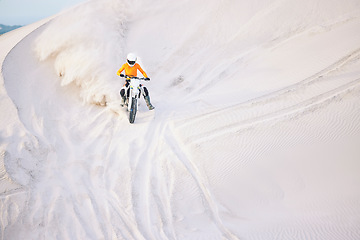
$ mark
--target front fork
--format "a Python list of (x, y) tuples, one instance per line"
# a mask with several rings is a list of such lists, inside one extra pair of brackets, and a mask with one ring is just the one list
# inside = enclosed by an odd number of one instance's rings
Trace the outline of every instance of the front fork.
[[(135, 98), (139, 98), (139, 97), (141, 90), (140, 91), (140, 86), (139, 86), (135, 88), (131, 85), (128, 87), (130, 87), (129, 98), (128, 107), (128, 111), (132, 110), (131, 109), (132, 103), (132, 99)], [(138, 107), (138, 100), (137, 102), (137, 109)]]

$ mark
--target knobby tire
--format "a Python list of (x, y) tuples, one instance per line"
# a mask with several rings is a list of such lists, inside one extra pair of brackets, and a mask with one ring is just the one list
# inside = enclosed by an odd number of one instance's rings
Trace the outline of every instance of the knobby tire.
[(134, 123), (137, 110), (137, 98), (132, 98), (131, 108), (129, 114), (129, 121), (130, 123)]

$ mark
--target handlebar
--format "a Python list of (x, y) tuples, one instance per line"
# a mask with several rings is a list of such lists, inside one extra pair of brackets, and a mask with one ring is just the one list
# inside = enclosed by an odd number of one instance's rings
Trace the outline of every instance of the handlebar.
[(137, 79), (141, 80), (150, 81), (150, 78), (143, 78), (145, 77), (142, 78), (134, 76), (130, 76), (122, 74), (120, 74), (120, 77), (132, 79)]

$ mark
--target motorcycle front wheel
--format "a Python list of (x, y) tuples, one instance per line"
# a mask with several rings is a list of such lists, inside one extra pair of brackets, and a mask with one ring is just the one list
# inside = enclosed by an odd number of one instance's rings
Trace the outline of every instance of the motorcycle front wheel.
[(131, 107), (129, 113), (129, 121), (130, 123), (134, 123), (137, 110), (137, 98), (134, 98), (133, 96), (131, 103)]

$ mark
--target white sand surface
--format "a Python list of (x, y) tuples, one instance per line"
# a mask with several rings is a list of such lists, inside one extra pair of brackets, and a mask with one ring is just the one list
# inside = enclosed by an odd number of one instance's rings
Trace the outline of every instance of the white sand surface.
[[(107, 0), (87, 2), (59, 15), (52, 20), (47, 19), (0, 36), (0, 112), (0, 239), (154, 239), (345, 240), (360, 240), (360, 3), (354, 0), (338, 1), (321, 0), (289, 1), (183, 1), (172, 3), (164, 0), (135, 2)], [(151, 78), (147, 84), (155, 110), (149, 112), (142, 99), (134, 125), (128, 122), (126, 110), (120, 107), (118, 91), (123, 83), (115, 74), (130, 50), (137, 53), (141, 64)]]

